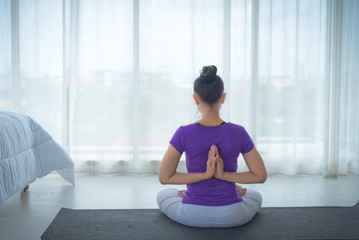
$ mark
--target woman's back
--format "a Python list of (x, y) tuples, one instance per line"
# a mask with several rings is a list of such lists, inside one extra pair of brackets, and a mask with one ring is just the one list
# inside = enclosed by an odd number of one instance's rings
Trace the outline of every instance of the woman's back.
[[(253, 149), (254, 145), (246, 130), (241, 126), (227, 122), (217, 126), (204, 126), (198, 123), (193, 124), (182, 126), (177, 130), (170, 142), (171, 145), (180, 153), (186, 152), (186, 164), (188, 173), (205, 172), (209, 149), (213, 145), (217, 146), (219, 154), (222, 158), (224, 163), (224, 171), (229, 172), (237, 172), (237, 160), (240, 153), (246, 153)], [(235, 183), (224, 181), (213, 177), (213, 178), (200, 182), (188, 184), (186, 194), (183, 200), (183, 203), (211, 206), (220, 206), (227, 205), (242, 201), (242, 198), (238, 195)]]

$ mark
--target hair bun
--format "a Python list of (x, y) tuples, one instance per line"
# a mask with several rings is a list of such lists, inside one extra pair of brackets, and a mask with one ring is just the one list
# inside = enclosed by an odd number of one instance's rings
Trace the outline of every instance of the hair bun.
[(212, 82), (215, 78), (217, 75), (217, 67), (214, 65), (210, 65), (212, 66), (205, 66), (203, 67), (201, 72), (200, 79), (204, 81), (205, 82)]

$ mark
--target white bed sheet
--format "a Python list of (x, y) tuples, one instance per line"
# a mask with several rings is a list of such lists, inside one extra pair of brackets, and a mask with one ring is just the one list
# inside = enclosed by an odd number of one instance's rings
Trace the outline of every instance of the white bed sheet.
[(56, 143), (46, 130), (45, 130), (35, 121), (30, 117), (26, 115), (18, 113), (6, 111), (0, 111), (0, 207), (2, 207), (6, 200), (23, 189), (27, 185), (33, 182), (38, 178), (43, 177), (55, 170), (66, 180), (73, 185), (75, 172), (73, 161), (60, 145)]

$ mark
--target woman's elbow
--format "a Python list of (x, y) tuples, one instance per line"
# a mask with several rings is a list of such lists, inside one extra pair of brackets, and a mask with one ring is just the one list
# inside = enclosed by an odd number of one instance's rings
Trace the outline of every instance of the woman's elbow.
[(267, 172), (266, 172), (260, 176), (259, 179), (259, 183), (264, 183), (267, 179)]
[(267, 179), (267, 174), (263, 175), (259, 180), (259, 183), (264, 183)]
[(164, 177), (159, 175), (158, 180), (159, 178), (159, 182), (163, 185), (167, 184), (168, 182), (167, 183), (167, 178)]

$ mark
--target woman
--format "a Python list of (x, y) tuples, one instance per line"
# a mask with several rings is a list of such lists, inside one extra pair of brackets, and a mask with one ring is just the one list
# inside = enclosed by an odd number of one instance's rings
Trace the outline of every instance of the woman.
[[(251, 220), (261, 206), (262, 198), (259, 192), (249, 189), (244, 189), (235, 183), (249, 184), (254, 183), (264, 183), (267, 177), (267, 173), (262, 159), (245, 129), (241, 126), (223, 121), (220, 117), (220, 109), (226, 98), (222, 79), (217, 74), (217, 69), (214, 65), (203, 67), (201, 74), (194, 82), (194, 93), (193, 98), (203, 117), (198, 122), (178, 128), (171, 140), (168, 148), (163, 158), (159, 172), (159, 181), (163, 184), (187, 184), (187, 191), (178, 191), (173, 188), (163, 189), (157, 196), (157, 202), (163, 213), (176, 222), (189, 226), (198, 227), (233, 227), (242, 225)], [(237, 158), (241, 152), (250, 171), (237, 173)], [(181, 173), (176, 171), (182, 152), (186, 152), (186, 159), (187, 173)]]

